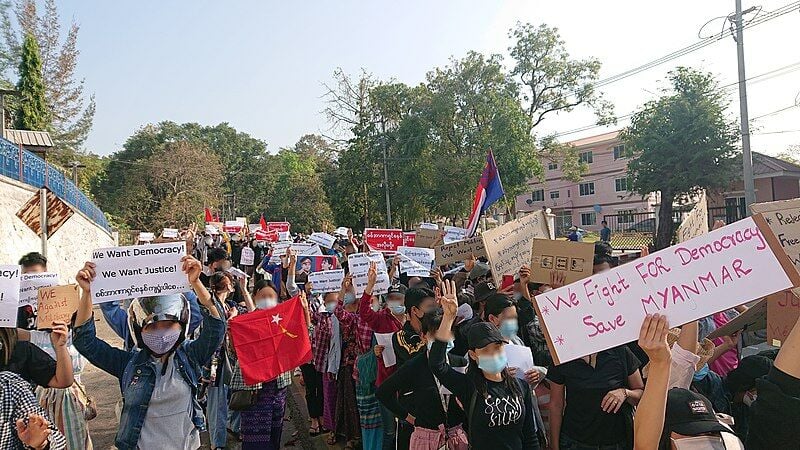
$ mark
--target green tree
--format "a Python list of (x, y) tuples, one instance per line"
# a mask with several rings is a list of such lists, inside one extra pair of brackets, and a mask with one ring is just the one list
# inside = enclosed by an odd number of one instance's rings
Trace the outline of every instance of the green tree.
[(26, 35), (22, 51), (22, 57), (19, 67), (20, 78), (17, 87), (20, 96), (15, 126), (18, 129), (28, 130), (47, 131), (50, 125), (50, 116), (45, 99), (45, 91), (41, 74), (42, 65), (37, 42), (32, 35)]
[(323, 230), (332, 231), (334, 227), (332, 213), (317, 165), (317, 159), (309, 157), (296, 148), (284, 148), (274, 158), (273, 162), (275, 181), (273, 190), (269, 195), (269, 204), (264, 216), (291, 222), (293, 230), (307, 233)]
[(655, 239), (656, 250), (665, 248), (671, 244), (674, 228), (672, 217), (673, 203), (696, 193), (701, 189), (715, 190), (727, 187), (736, 176), (738, 129), (735, 123), (726, 116), (727, 96), (712, 75), (689, 68), (679, 67), (668, 75), (671, 86), (662, 90), (662, 97), (646, 103), (633, 115), (630, 126), (622, 132), (621, 137), (633, 158), (628, 165), (633, 189), (643, 195), (660, 191), (659, 223)]

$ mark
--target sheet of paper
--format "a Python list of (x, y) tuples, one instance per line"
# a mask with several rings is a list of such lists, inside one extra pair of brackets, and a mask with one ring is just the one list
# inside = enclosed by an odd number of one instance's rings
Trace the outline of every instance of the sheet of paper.
[(534, 368), (534, 363), (530, 347), (512, 344), (506, 344), (504, 347), (508, 360), (508, 368), (516, 368), (516, 377), (522, 379), (526, 378), (524, 373)]
[(316, 232), (318, 233), (313, 233), (309, 236), (308, 240), (321, 246), (325, 248), (333, 248), (336, 238), (328, 233), (320, 232)]
[(249, 266), (254, 265), (255, 254), (252, 248), (246, 246), (242, 248), (241, 252), (240, 263), (242, 265)]
[(41, 273), (22, 274), (20, 278), (20, 291), (19, 306), (30, 305), (36, 310), (37, 306), (38, 292), (39, 288), (57, 286), (59, 281), (59, 277), (57, 273), (49, 273), (45, 272)]
[(396, 363), (396, 355), (395, 355), (392, 343), (392, 337), (394, 333), (375, 333), (377, 344), (383, 346), (384, 348), (382, 355), (383, 362), (385, 367), (393, 367)]
[(339, 269), (337, 270), (330, 270), (310, 273), (308, 276), (308, 282), (312, 283), (312, 293), (319, 293), (340, 292), (341, 287), (344, 276), (344, 269)]

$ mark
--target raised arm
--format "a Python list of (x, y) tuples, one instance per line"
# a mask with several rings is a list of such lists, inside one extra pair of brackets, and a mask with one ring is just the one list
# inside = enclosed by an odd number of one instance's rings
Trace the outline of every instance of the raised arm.
[(74, 382), (74, 373), (72, 359), (67, 348), (67, 343), (69, 332), (66, 322), (56, 321), (52, 325), (52, 330), (50, 334), (51, 341), (56, 357), (56, 372), (49, 382), (47, 387), (64, 389), (70, 387)]
[(452, 392), (464, 403), (469, 401), (469, 395), (472, 390), (467, 375), (457, 372), (447, 364), (446, 347), (451, 335), (451, 331), (458, 308), (455, 283), (451, 280), (443, 281), (442, 292), (438, 299), (444, 311), (442, 321), (436, 333), (436, 340), (431, 347), (429, 357), (429, 368), (439, 381)]
[(220, 319), (219, 311), (214, 304), (211, 294), (202, 283), (199, 278), (202, 271), (202, 265), (198, 260), (190, 256), (185, 256), (181, 258), (183, 272), (186, 273), (189, 282), (198, 298), (198, 302), (207, 309), (209, 314), (216, 319)]
[[(378, 313), (372, 310), (371, 306), (372, 296), (377, 279), (377, 271), (376, 264), (372, 262), (368, 271), (368, 281), (359, 303), (358, 313), (361, 319), (366, 323), (371, 326), (378, 317)], [(344, 299), (344, 292), (342, 292), (339, 298)], [(352, 282), (352, 277), (349, 273), (347, 276), (351, 277)]]
[(669, 329), (666, 317), (657, 315), (653, 316), (648, 315), (642, 325), (638, 344), (646, 353), (650, 360), (650, 367), (648, 381), (638, 406), (634, 420), (634, 450), (650, 450), (658, 448), (664, 426), (667, 397), (667, 388), (669, 380), (671, 353), (666, 339)]

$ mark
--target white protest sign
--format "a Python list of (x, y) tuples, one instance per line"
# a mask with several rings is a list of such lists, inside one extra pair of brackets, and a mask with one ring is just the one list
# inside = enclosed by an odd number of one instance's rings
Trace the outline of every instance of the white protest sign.
[(253, 249), (247, 246), (246, 246), (241, 249), (240, 264), (241, 265), (249, 266), (254, 265), (255, 253)]
[(58, 273), (50, 273), (45, 272), (39, 273), (22, 274), (20, 278), (19, 306), (30, 305), (36, 310), (37, 308), (38, 292), (38, 288), (51, 287), (58, 285), (59, 281)]
[(336, 236), (347, 237), (349, 236), (350, 229), (346, 227), (338, 227), (335, 231), (334, 233)]
[(750, 217), (707, 234), (636, 260), (601, 274), (594, 275), (558, 289), (537, 295), (535, 305), (554, 360), (558, 364), (636, 340), (645, 315), (657, 313), (667, 316), (670, 326), (678, 326), (793, 286), (793, 279), (798, 279), (796, 271), (787, 272), (776, 254), (767, 237)]
[(178, 237), (179, 230), (175, 228), (164, 228), (162, 231), (162, 237), (166, 239), (177, 239)]
[(156, 239), (154, 233), (150, 232), (140, 232), (138, 236), (138, 240), (141, 242), (151, 242)]
[(309, 242), (305, 243), (279, 242), (272, 245), (273, 251), (272, 256), (270, 259), (270, 263), (277, 264), (281, 262), (280, 258), (286, 254), (286, 250), (290, 248), (299, 256), (313, 256), (322, 255), (321, 249), (317, 244)]
[(205, 225), (205, 234), (212, 235), (218, 235), (219, 233), (219, 228), (213, 225)]
[(423, 222), (419, 224), (418, 228), (421, 229), (437, 230), (439, 229), (438, 225), (439, 224)]
[(92, 251), (92, 261), (95, 265), (96, 276), (91, 286), (92, 301), (94, 304), (137, 297), (144, 297), (185, 292), (191, 289), (186, 276), (182, 269), (181, 259), (186, 255), (185, 242), (158, 244), (146, 246), (117, 247), (100, 249)]
[(229, 273), (233, 276), (238, 279), (247, 279), (248, 275), (243, 271), (235, 267), (229, 267), (227, 270), (228, 274)]
[(451, 226), (444, 226), (445, 234), (443, 240), (444, 244), (447, 244), (466, 239), (467, 234), (467, 230), (463, 228)]
[(291, 242), (292, 239), (289, 231), (284, 231), (286, 232), (280, 232), (278, 233), (278, 237), (279, 241), (284, 242)]
[(317, 232), (311, 234), (308, 239), (310, 242), (318, 244), (322, 247), (329, 248), (333, 248), (336, 238), (328, 233), (321, 232)]
[(394, 333), (375, 333), (375, 337), (378, 345), (383, 346), (384, 348), (381, 356), (385, 367), (393, 367), (396, 363), (396, 356), (394, 352), (394, 348), (392, 342), (392, 337)]
[(19, 303), (20, 287), (20, 277), (21, 269), (19, 265), (0, 265), (0, 327), (5, 328), (14, 328), (17, 324), (17, 311)]
[(685, 242), (693, 238), (709, 233), (707, 199), (705, 191), (702, 191), (698, 201), (683, 221), (676, 231), (677, 243)]
[(387, 293), (390, 286), (390, 281), (386, 264), (383, 255), (379, 252), (371, 252), (369, 253), (356, 253), (349, 255), (348, 260), (349, 271), (353, 276), (353, 281), (356, 297), (362, 296), (367, 283), (367, 275), (371, 262), (375, 262), (378, 275), (375, 287), (372, 294), (378, 295)]
[(533, 213), (505, 224), (501, 226), (487, 231), (482, 234), (486, 253), (490, 262), (493, 277), (497, 285), (501, 285), (503, 275), (516, 273), (522, 265), (527, 265), (531, 264), (532, 246), (533, 238), (540, 238), (549, 239), (547, 220), (543, 211), (539, 210)]
[(427, 248), (415, 247), (408, 247), (402, 246), (398, 248), (398, 252), (401, 256), (400, 271), (410, 276), (417, 276), (426, 277), (430, 276), (430, 270), (432, 269), (435, 257), (435, 250)]
[(340, 291), (344, 276), (344, 269), (333, 270), (308, 273), (308, 280), (312, 285), (312, 292), (316, 294), (323, 293), (338, 292)]

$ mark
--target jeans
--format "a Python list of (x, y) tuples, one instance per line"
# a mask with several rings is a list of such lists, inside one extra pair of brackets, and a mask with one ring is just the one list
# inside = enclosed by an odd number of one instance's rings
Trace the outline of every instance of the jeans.
[(207, 392), (207, 407), (208, 429), (211, 448), (225, 448), (227, 441), (227, 430), (226, 424), (228, 416), (228, 387), (224, 385), (218, 386), (209, 386)]
[(624, 443), (599, 445), (587, 444), (579, 442), (562, 433), (560, 435), (560, 450), (627, 450)]
[(236, 433), (240, 433), (241, 427), (241, 412), (232, 410), (229, 409), (228, 414), (228, 427), (232, 432)]
[(383, 424), (383, 441), (382, 450), (392, 450), (396, 448), (396, 425), (397, 427), (395, 416), (388, 409), (381, 405), (381, 413)]

